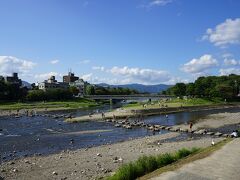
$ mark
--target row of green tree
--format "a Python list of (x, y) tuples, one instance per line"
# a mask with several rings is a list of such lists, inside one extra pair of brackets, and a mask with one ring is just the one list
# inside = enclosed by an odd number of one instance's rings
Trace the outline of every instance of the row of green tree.
[[(40, 90), (36, 86), (32, 86), (32, 89), (30, 90), (25, 87), (22, 87), (17, 84), (9, 83), (0, 80), (0, 101), (19, 101), (17, 100), (24, 101), (37, 101), (58, 100), (66, 100), (71, 99), (78, 95), (78, 89), (75, 87), (71, 87), (67, 89), (50, 89), (46, 91)], [(126, 88), (115, 88), (96, 86), (91, 85), (87, 85), (86, 89), (85, 90), (86, 94), (91, 95), (126, 95), (139, 93), (135, 90), (133, 90)]]
[(239, 93), (240, 79), (240, 75), (230, 74), (232, 75), (226, 76), (216, 76), (200, 77), (193, 83), (183, 84), (185, 83), (178, 83), (174, 86), (168, 89), (167, 91), (163, 92), (163, 94), (166, 94), (173, 95), (181, 97), (182, 96), (206, 97), (217, 97), (227, 99), (231, 99), (236, 97)]
[(117, 88), (97, 86), (89, 85), (86, 88), (86, 94), (89, 95), (126, 95), (137, 94), (140, 93), (136, 90), (127, 88), (117, 87)]
[(0, 80), (0, 100), (6, 101), (9, 100), (18, 100), (22, 98), (22, 97), (26, 97), (26, 96), (28, 92), (27, 88), (22, 88), (17, 84), (9, 83), (2, 80)]

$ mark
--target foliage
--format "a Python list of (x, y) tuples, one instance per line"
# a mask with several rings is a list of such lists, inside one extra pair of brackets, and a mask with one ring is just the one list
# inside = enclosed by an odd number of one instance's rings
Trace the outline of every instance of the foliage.
[(95, 94), (95, 90), (93, 86), (91, 85), (87, 85), (86, 90), (86, 94), (89, 95), (94, 95)]
[(69, 89), (50, 89), (46, 91), (40, 90), (30, 90), (25, 98), (29, 101), (36, 101), (53, 100), (65, 100), (73, 98), (73, 95)]
[(218, 97), (224, 99), (231, 99), (236, 98), (239, 92), (240, 80), (240, 75), (236, 75), (232, 74), (228, 76), (216, 76), (200, 77), (193, 83), (184, 84), (182, 83), (178, 83), (174, 86), (170, 88), (167, 90), (167, 94), (174, 95), (182, 97), (182, 96), (203, 97), (211, 98), (216, 97)]
[(108, 180), (132, 180), (142, 176), (157, 169), (177, 161), (180, 159), (185, 157), (191, 154), (195, 153), (200, 150), (197, 148), (193, 148), (190, 150), (184, 148), (174, 153), (176, 154), (168, 154), (170, 153), (163, 154), (156, 156), (146, 156), (140, 157), (137, 161), (121, 166), (114, 175), (108, 178)]
[(8, 83), (2, 80), (0, 80), (0, 100), (4, 101), (5, 100), (19, 100), (23, 98), (21, 97), (25, 97), (27, 93), (27, 89), (23, 87), (19, 87), (21, 86), (18, 84), (12, 83)]
[(132, 89), (119, 87), (116, 88), (97, 86), (88, 85), (86, 89), (87, 96), (88, 95), (123, 95), (138, 94), (138, 91)]

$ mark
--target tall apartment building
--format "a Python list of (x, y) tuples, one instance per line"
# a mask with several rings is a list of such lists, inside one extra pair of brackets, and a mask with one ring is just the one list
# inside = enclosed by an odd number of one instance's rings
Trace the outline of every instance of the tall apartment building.
[(80, 78), (74, 75), (74, 73), (70, 72), (69, 72), (68, 75), (63, 76), (63, 82), (66, 83), (70, 83), (74, 82)]

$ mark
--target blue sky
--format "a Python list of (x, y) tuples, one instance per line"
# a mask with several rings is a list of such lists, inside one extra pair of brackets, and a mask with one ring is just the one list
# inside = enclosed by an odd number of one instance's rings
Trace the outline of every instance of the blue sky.
[(90, 82), (95, 83), (103, 82), (113, 84), (139, 83), (148, 84), (157, 84), (161, 83), (172, 84), (179, 82), (190, 82), (200, 76), (209, 75), (226, 75), (231, 73), (240, 74), (240, 0), (203, 0), (199, 1), (181, 0), (123, 0), (119, 1), (107, 0), (43, 0), (39, 1), (31, 0), (0, 0), (0, 74), (6, 75), (16, 71), (22, 79), (32, 82), (40, 82), (52, 75), (56, 76), (58, 80), (71, 69), (77, 75)]

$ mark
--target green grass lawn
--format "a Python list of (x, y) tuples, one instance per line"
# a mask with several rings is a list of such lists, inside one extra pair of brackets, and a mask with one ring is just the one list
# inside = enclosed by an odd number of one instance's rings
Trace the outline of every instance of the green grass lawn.
[(159, 102), (155, 101), (151, 103), (151, 105), (148, 103), (133, 103), (125, 105), (124, 104), (124, 108), (129, 109), (144, 109), (143, 104), (149, 104), (148, 107), (149, 108), (158, 108), (163, 104), (164, 106), (167, 105), (167, 107), (171, 107), (192, 106), (209, 105), (219, 104), (223, 104), (224, 102), (218, 99), (211, 99), (213, 100), (199, 98), (183, 99), (179, 99), (175, 98), (169, 101), (161, 102), (159, 107)]
[(93, 107), (99, 105), (99, 104), (94, 101), (89, 100), (85, 99), (76, 99), (78, 100), (64, 101), (58, 101), (40, 102), (23, 102), (25, 103), (19, 102), (12, 102), (0, 103), (0, 110), (8, 110), (27, 109), (31, 109), (36, 108), (41, 109), (41, 108), (60, 109), (75, 109), (82, 108)]

